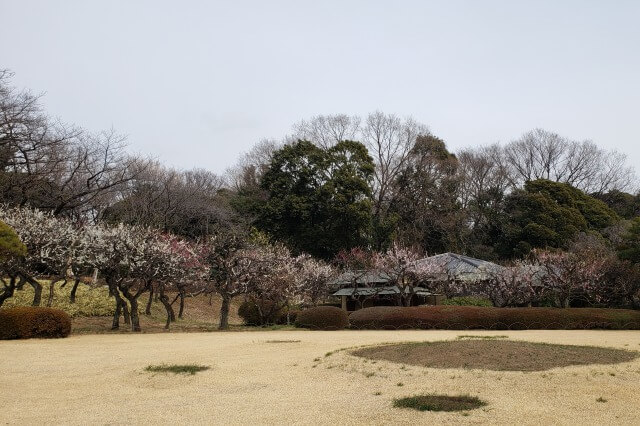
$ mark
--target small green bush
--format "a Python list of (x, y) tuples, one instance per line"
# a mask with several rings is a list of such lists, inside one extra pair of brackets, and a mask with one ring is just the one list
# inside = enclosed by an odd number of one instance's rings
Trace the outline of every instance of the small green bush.
[(71, 319), (69, 315), (58, 309), (42, 307), (15, 307), (0, 310), (0, 339), (52, 338), (67, 337), (71, 331)]
[(297, 316), (295, 323), (296, 327), (307, 328), (317, 330), (338, 330), (346, 328), (349, 326), (349, 319), (347, 314), (343, 309), (330, 306), (318, 306), (301, 311)]
[(240, 304), (238, 310), (238, 314), (244, 321), (245, 325), (256, 326), (261, 326), (286, 323), (286, 308), (274, 309), (273, 302), (269, 301), (264, 301), (258, 302), (251, 300), (247, 300)]
[(278, 310), (274, 310), (272, 302), (266, 301), (258, 302), (261, 303), (263, 315), (261, 315), (256, 302), (251, 300), (247, 300), (240, 304), (238, 311), (238, 315), (242, 318), (245, 325), (255, 326), (278, 325), (284, 325), (288, 323), (294, 324), (299, 311), (298, 309), (284, 307)]
[(441, 305), (456, 306), (470, 306), (489, 307), (493, 306), (492, 302), (488, 299), (479, 297), (474, 297), (471, 296), (467, 297), (454, 297), (449, 299), (445, 299)]

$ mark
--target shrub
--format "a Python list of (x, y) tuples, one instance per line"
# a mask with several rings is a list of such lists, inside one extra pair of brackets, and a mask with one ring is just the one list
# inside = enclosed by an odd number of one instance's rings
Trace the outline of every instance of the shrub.
[(66, 337), (70, 334), (71, 328), (71, 319), (69, 315), (58, 309), (42, 307), (14, 307), (0, 310), (0, 339), (23, 339), (36, 337), (37, 338), (51, 338)]
[(26, 247), (22, 242), (16, 232), (8, 225), (4, 222), (0, 221), (0, 261), (5, 261), (14, 257), (27, 256), (27, 251)]
[(405, 328), (428, 329), (534, 329), (640, 329), (640, 311), (617, 309), (583, 308), (543, 308), (539, 307), (523, 308), (503, 308), (441, 305), (437, 306), (402, 307), (374, 307), (362, 309), (354, 312), (349, 317), (352, 327), (363, 329), (396, 329)]
[(290, 324), (295, 324), (297, 317), (301, 311), (300, 309), (290, 308), (292, 309), (286, 310), (284, 311), (279, 321), (280, 324), (287, 324), (287, 314), (288, 316), (288, 320)]
[(489, 307), (493, 306), (492, 302), (488, 299), (479, 297), (474, 297), (471, 296), (467, 297), (455, 297), (444, 300), (442, 304), (450, 306), (470, 306)]
[(273, 324), (279, 324), (286, 323), (287, 313), (286, 308), (274, 309), (274, 304), (270, 301), (264, 301), (258, 302), (251, 300), (247, 300), (240, 304), (238, 310), (238, 314), (243, 320), (246, 325), (257, 326), (261, 326)]
[(346, 312), (340, 308), (329, 306), (318, 306), (301, 311), (297, 316), (295, 323), (296, 327), (301, 327), (319, 330), (338, 330), (343, 329), (349, 326), (349, 319)]

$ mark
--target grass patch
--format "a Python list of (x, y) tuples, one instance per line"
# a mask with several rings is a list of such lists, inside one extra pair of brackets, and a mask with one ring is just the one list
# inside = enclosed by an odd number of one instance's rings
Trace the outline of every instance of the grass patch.
[(198, 372), (204, 371), (209, 369), (210, 367), (201, 365), (193, 364), (161, 364), (159, 365), (150, 365), (145, 368), (145, 371), (149, 372), (160, 373), (164, 373), (185, 374), (194, 375)]
[(640, 353), (635, 351), (588, 346), (559, 345), (518, 341), (482, 339), (427, 342), (416, 342), (375, 346), (355, 350), (351, 354), (365, 358), (433, 368), (457, 368), (480, 369), (499, 371), (544, 371), (552, 368), (576, 365), (603, 364), (614, 364), (631, 361), (639, 357)]
[[(62, 282), (58, 282), (55, 286), (54, 296), (51, 307), (63, 310), (73, 317), (96, 316), (105, 316), (112, 315), (114, 311), (114, 299), (109, 297), (108, 287), (104, 286), (99, 286), (94, 288), (82, 283), (77, 287), (76, 299), (76, 303), (70, 303), (70, 293), (73, 287), (73, 282), (69, 282), (62, 288)], [(22, 290), (15, 291), (14, 296), (10, 298), (4, 303), (3, 307), (26, 306), (31, 306), (35, 292), (31, 286), (25, 285)], [(41, 306), (46, 306), (49, 293), (49, 280), (38, 280), (43, 287)]]
[(596, 401), (602, 403), (606, 403), (607, 401), (608, 400), (602, 397), (600, 397), (596, 399)]
[(492, 340), (507, 339), (510, 337), (506, 335), (460, 335), (456, 337), (459, 340), (469, 339), (486, 340)]
[(426, 395), (419, 395), (397, 399), (394, 400), (393, 407), (404, 408), (409, 408), (421, 411), (461, 411), (475, 409), (487, 405), (485, 402), (476, 397), (466, 396), (459, 396), (437, 395), (430, 394)]

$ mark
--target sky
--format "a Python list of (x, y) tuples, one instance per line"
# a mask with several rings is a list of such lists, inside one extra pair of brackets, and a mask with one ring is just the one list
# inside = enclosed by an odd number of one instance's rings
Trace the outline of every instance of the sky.
[(262, 138), (280, 139), (291, 132), (292, 123), (315, 115), (340, 113), (364, 115), (375, 110), (411, 117), (424, 123), (454, 151), (467, 147), (512, 140), (537, 126), (576, 140), (590, 139), (604, 147), (628, 154), (631, 166), (640, 164), (640, 1), (608, 0), (435, 1), (313, 0), (143, 1), (135, 0), (71, 1), (0, 0), (0, 67), (14, 71), (13, 85), (44, 93), (43, 106), (53, 116), (95, 132), (112, 128), (128, 137), (131, 152), (150, 155), (175, 168), (203, 168), (221, 173)]

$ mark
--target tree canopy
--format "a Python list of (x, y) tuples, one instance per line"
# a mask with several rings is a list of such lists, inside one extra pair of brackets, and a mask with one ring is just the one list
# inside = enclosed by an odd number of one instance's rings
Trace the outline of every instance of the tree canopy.
[(579, 232), (599, 231), (613, 224), (618, 218), (617, 214), (603, 202), (582, 192), (568, 184), (539, 179), (525, 183), (524, 188), (513, 192), (506, 198), (501, 241), (496, 242), (500, 252), (504, 257), (524, 256), (533, 248), (564, 248)]
[(261, 187), (267, 192), (267, 199), (260, 207), (257, 223), (258, 227), (276, 239), (285, 241), (294, 252), (306, 252), (321, 258), (332, 258), (339, 250), (368, 244), (371, 227), (371, 181), (374, 168), (372, 160), (362, 143), (351, 141), (342, 141), (328, 148), (321, 148), (308, 141), (300, 140), (275, 152), (269, 168), (261, 179)]

